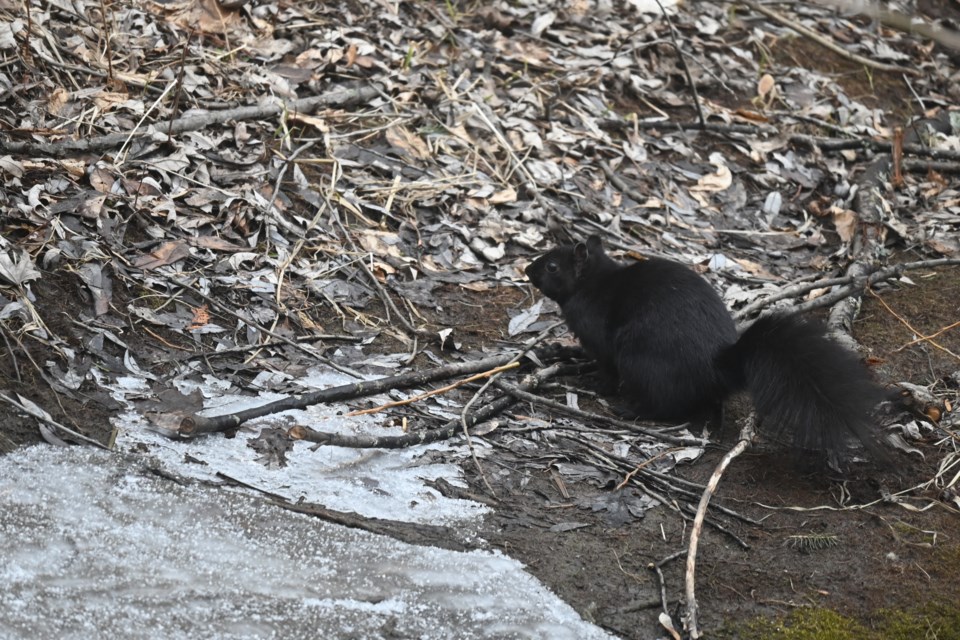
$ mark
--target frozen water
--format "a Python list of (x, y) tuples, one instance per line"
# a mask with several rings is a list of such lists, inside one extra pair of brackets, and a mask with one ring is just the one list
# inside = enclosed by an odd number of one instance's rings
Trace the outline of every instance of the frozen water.
[[(448, 498), (423, 483), (440, 477), (462, 486), (460, 469), (454, 464), (435, 462), (430, 459), (432, 452), (454, 452), (463, 446), (440, 443), (403, 449), (356, 449), (326, 446), (313, 450), (311, 443), (297, 442), (287, 456), (288, 464), (284, 467), (269, 468), (259, 461), (260, 454), (248, 446), (249, 441), (259, 435), (261, 428), (273, 425), (303, 424), (317, 430), (354, 435), (402, 435), (401, 428), (382, 426), (382, 416), (344, 416), (350, 410), (345, 405), (325, 404), (272, 415), (246, 423), (234, 439), (217, 434), (188, 441), (173, 441), (151, 430), (143, 417), (131, 410), (118, 417), (118, 447), (125, 450), (148, 450), (151, 456), (179, 475), (210, 480), (220, 473), (291, 500), (317, 503), (334, 510), (354, 512), (364, 516), (419, 523), (467, 526), (487, 511), (487, 507), (475, 502)], [(206, 399), (204, 416), (232, 413), (271, 402), (285, 396), (264, 392), (258, 397), (231, 394), (229, 385), (208, 376), (204, 385), (180, 380), (181, 392), (200, 390)], [(335, 386), (352, 380), (340, 373), (317, 369), (298, 381), (306, 390)], [(142, 394), (148, 387), (137, 378), (123, 378), (111, 386), (115, 397), (122, 402)], [(483, 453), (483, 442), (479, 439), (474, 443)]]
[(500, 554), (480, 551), (464, 553), (403, 544), (392, 539), (333, 525), (275, 507), (248, 493), (175, 482), (152, 474), (140, 462), (98, 450), (38, 445), (0, 459), (0, 638), (152, 639), (305, 638), (490, 638), (597, 639), (611, 636), (584, 621), (522, 569), (520, 564)]

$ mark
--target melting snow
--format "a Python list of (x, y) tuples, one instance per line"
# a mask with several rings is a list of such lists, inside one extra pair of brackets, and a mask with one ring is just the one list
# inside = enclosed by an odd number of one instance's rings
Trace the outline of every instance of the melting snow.
[[(464, 454), (457, 445), (439, 444), (396, 450), (318, 448), (300, 441), (287, 454), (288, 466), (268, 469), (247, 444), (264, 426), (288, 419), (322, 430), (353, 434), (400, 434), (370, 417), (343, 417), (344, 406), (321, 405), (251, 421), (232, 440), (218, 434), (191, 441), (172, 441), (150, 430), (128, 400), (150, 392), (142, 378), (126, 378), (110, 386), (116, 396), (129, 410), (117, 418), (119, 450), (139, 452), (128, 457), (87, 448), (39, 446), (21, 450), (0, 459), (0, 638), (152, 639), (329, 638), (491, 638), (596, 639), (611, 637), (583, 620), (508, 557), (485, 551), (465, 553), (408, 545), (389, 538), (331, 524), (270, 505), (257, 493), (190, 482), (183, 485), (148, 471), (144, 460), (181, 478), (218, 481), (218, 472), (272, 493), (370, 517), (452, 526), (469, 540), (487, 507), (472, 502), (447, 499), (423, 483), (439, 476), (458, 483), (459, 467), (431, 461), (435, 451)], [(180, 380), (181, 391), (201, 390), (210, 415), (232, 412), (283, 397), (265, 392), (258, 398), (231, 394), (230, 384), (210, 378), (202, 385)], [(319, 389), (346, 381), (342, 376), (317, 370), (300, 383)]]
[[(258, 436), (261, 428), (288, 421), (309, 426), (317, 430), (355, 435), (402, 435), (401, 428), (382, 426), (383, 417), (367, 416), (344, 417), (349, 410), (344, 404), (322, 404), (299, 410), (287, 411), (247, 422), (234, 439), (217, 434), (188, 441), (173, 441), (149, 429), (144, 418), (131, 410), (116, 421), (120, 429), (117, 444), (122, 449), (146, 447), (152, 456), (179, 475), (212, 480), (218, 472), (294, 501), (302, 500), (336, 510), (355, 512), (364, 516), (427, 524), (467, 525), (487, 511), (486, 506), (470, 501), (451, 499), (424, 485), (424, 481), (444, 478), (463, 487), (457, 465), (429, 461), (430, 452), (458, 451), (463, 446), (444, 443), (401, 449), (357, 449), (325, 446), (314, 450), (311, 443), (298, 441), (287, 455), (288, 465), (271, 469), (256, 460), (261, 456), (247, 444)], [(217, 415), (236, 412), (280, 399), (284, 395), (264, 392), (258, 397), (232, 395), (220, 381), (211, 379), (202, 386), (183, 381), (178, 384), (185, 394), (198, 388), (207, 399), (204, 415)], [(330, 387), (353, 381), (342, 374), (317, 369), (298, 382), (307, 390)], [(142, 395), (147, 386), (138, 379), (126, 378), (113, 388), (115, 397), (124, 402), (128, 396)]]
[(0, 459), (0, 638), (216, 638), (609, 638), (605, 632), (585, 622), (508, 557), (488, 552), (461, 553), (400, 543), (392, 539), (334, 525), (274, 507), (244, 492), (174, 483), (116, 455), (86, 448), (39, 445)]

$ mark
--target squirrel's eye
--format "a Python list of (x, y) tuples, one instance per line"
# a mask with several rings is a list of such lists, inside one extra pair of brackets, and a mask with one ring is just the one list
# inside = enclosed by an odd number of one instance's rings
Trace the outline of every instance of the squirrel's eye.
[(557, 262), (553, 261), (549, 261), (546, 265), (546, 269), (548, 273), (555, 273), (559, 270), (559, 266)]

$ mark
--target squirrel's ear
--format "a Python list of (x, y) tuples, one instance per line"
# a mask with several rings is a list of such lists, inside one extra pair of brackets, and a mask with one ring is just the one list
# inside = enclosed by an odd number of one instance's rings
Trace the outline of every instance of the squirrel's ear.
[(582, 273), (585, 264), (588, 258), (589, 252), (588, 246), (582, 242), (578, 242), (573, 246), (574, 268), (575, 277), (579, 278)]
[(602, 243), (601, 238), (597, 235), (592, 235), (587, 239), (586, 246), (590, 253), (602, 253), (603, 251)]

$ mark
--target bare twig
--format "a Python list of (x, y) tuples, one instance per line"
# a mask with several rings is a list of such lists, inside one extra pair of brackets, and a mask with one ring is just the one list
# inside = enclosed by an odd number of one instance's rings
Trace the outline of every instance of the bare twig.
[(474, 103), (474, 111), (487, 126), (511, 161), (511, 173), (516, 172), (522, 174), (529, 191), (545, 211), (548, 209), (548, 204), (542, 194), (536, 179), (513, 150), (512, 146), (499, 128), (493, 122), (487, 111), (486, 106), (479, 103)]
[[(364, 273), (369, 281), (375, 289), (382, 301), (389, 321), (391, 310), (397, 319), (412, 336), (419, 334), (424, 332), (416, 328), (411, 320), (402, 314), (389, 294), (373, 273), (362, 260), (358, 261), (359, 267)], [(345, 239), (349, 243), (356, 255), (363, 255), (349, 231), (339, 218), (335, 218), (335, 222), (340, 229)]]
[(428, 544), (432, 546), (459, 551), (470, 550), (467, 546), (457, 542), (457, 538), (450, 526), (400, 522), (380, 518), (364, 517), (352, 512), (338, 511), (316, 504), (291, 503), (283, 500), (273, 499), (266, 503), (287, 510), (315, 517), (324, 521), (385, 536), (411, 544)]
[(695, 580), (696, 558), (697, 549), (707, 511), (710, 501), (718, 486), (723, 473), (732, 461), (748, 448), (753, 437), (755, 426), (755, 416), (752, 414), (746, 418), (737, 443), (732, 449), (725, 454), (711, 476), (699, 504), (691, 531), (687, 554), (685, 578), (685, 592), (687, 612), (685, 618), (685, 627), (689, 632), (691, 638), (696, 639), (701, 637), (698, 625), (698, 607), (695, 595)]
[(960, 162), (955, 162), (911, 159), (903, 161), (902, 165), (904, 171), (911, 173), (927, 173), (932, 171), (943, 174), (960, 174)]
[(665, 580), (662, 569), (665, 565), (682, 556), (687, 555), (687, 549), (682, 549), (662, 559), (656, 563), (649, 563), (648, 568), (656, 573), (658, 580), (662, 612), (661, 619), (665, 616), (670, 625), (671, 630), (675, 628), (669, 613), (669, 606), (667, 598)]
[(12, 365), (17, 383), (22, 383), (22, 380), (16, 354), (13, 349), (7, 336), (7, 329), (5, 324), (0, 324), (0, 336), (2, 336), (8, 352), (10, 355)]
[(661, 12), (669, 27), (670, 31), (671, 41), (687, 80), (701, 127), (705, 127), (706, 123), (696, 86), (689, 69), (685, 55), (679, 44), (679, 39), (677, 35), (676, 29), (669, 15), (666, 11), (660, 0), (656, 0)]
[(919, 269), (925, 269), (943, 266), (960, 265), (960, 258), (940, 258), (899, 264), (875, 271), (864, 278), (860, 278), (850, 275), (790, 285), (773, 294), (757, 300), (737, 311), (734, 315), (736, 319), (741, 320), (762, 309), (780, 300), (799, 296), (814, 290), (831, 287), (841, 287), (836, 290), (815, 299), (791, 308), (791, 312), (801, 312), (829, 305), (877, 283), (901, 276), (904, 272)]
[[(468, 415), (472, 406), (491, 384), (498, 383), (501, 373), (497, 373), (486, 382), (467, 402), (461, 412), (460, 417), (463, 434), (467, 443), (473, 461), (488, 491), (496, 498), (496, 493), (487, 479), (482, 467), (473, 447), (468, 427)], [(518, 353), (510, 364), (515, 364), (546, 337), (561, 323), (557, 322), (540, 331), (538, 335), (527, 341), (522, 351)]]
[[(293, 248), (283, 261), (276, 267), (277, 281), (275, 289), (275, 303), (277, 311), (269, 330), (273, 334), (285, 308), (281, 298), (286, 271), (303, 248), (307, 236), (317, 225), (326, 208), (326, 203), (322, 203), (312, 219), (303, 230), (296, 233), (298, 239)], [(299, 153), (310, 147), (312, 142), (297, 149), (286, 162), (278, 177), (272, 198), (265, 208), (270, 220), (284, 221), (281, 217), (274, 213), (273, 203), (279, 191), (283, 174), (286, 169)], [(260, 352), (255, 351), (246, 358), (245, 363), (250, 363)]]
[(437, 389), (402, 400), (388, 403), (371, 408), (349, 412), (345, 416), (350, 417), (378, 413), (387, 409), (410, 404), (430, 397), (448, 392), (469, 383), (496, 375), (506, 371), (514, 369), (519, 366), (519, 362), (513, 361), (499, 367), (479, 373)]
[(752, 0), (741, 0), (742, 4), (746, 5), (756, 12), (761, 13), (832, 51), (838, 55), (861, 65), (878, 70), (919, 76), (924, 73), (918, 69), (901, 67), (878, 62), (850, 52), (797, 21)]
[(174, 84), (175, 88), (174, 100), (170, 110), (170, 121), (168, 125), (167, 134), (168, 142), (172, 137), (172, 133), (171, 129), (174, 121), (174, 117), (179, 111), (180, 100), (183, 94), (183, 85), (186, 66), (186, 60), (191, 36), (187, 33), (182, 47), (177, 78)]
[(480, 360), (448, 365), (424, 371), (415, 371), (406, 374), (347, 384), (283, 399), (236, 413), (212, 417), (198, 416), (184, 416), (181, 420), (177, 431), (169, 435), (173, 437), (190, 438), (200, 435), (234, 429), (247, 420), (291, 409), (299, 409), (316, 404), (343, 400), (372, 395), (395, 389), (409, 388), (460, 375), (483, 371), (506, 364), (512, 360), (513, 354), (508, 353)]
[(945, 326), (929, 336), (922, 336), (909, 342), (898, 348), (893, 350), (892, 353), (898, 353), (910, 347), (923, 342), (929, 341), (952, 329), (956, 328), (960, 325), (960, 321), (958, 321)]
[[(360, 448), (402, 448), (446, 440), (463, 433), (462, 418), (455, 418), (437, 429), (410, 433), (400, 436), (360, 437), (315, 431), (304, 427), (291, 428), (291, 436), (324, 445)], [(467, 416), (466, 420), (468, 429), (491, 419), (515, 403), (516, 399), (510, 396), (502, 396)], [(532, 374), (524, 379), (523, 386), (529, 389), (535, 389), (557, 374), (563, 365), (556, 364)]]
[(109, 450), (109, 448), (98, 441), (82, 434), (52, 419), (50, 415), (38, 412), (32, 408), (12, 398), (4, 393), (0, 392), (0, 399), (18, 409), (44, 423), (48, 424), (77, 439), (102, 449)]
[[(371, 83), (355, 88), (342, 88), (321, 95), (285, 102), (276, 101), (258, 105), (192, 115), (174, 121), (170, 124), (169, 133), (173, 135), (231, 121), (252, 120), (272, 117), (285, 110), (309, 113), (319, 108), (332, 106), (345, 107), (365, 104), (378, 95), (380, 90)], [(53, 157), (62, 157), (78, 153), (102, 151), (122, 145), (127, 141), (150, 135), (150, 130), (139, 133), (135, 131), (111, 134), (94, 138), (84, 138), (54, 142), (33, 142), (17, 141), (7, 137), (0, 137), (0, 151), (15, 154), (46, 155)]]
[[(813, 148), (818, 148), (823, 151), (835, 151), (864, 149), (876, 152), (892, 152), (893, 147), (892, 143), (862, 138), (827, 138), (802, 134), (790, 134), (789, 142)], [(915, 142), (910, 144), (904, 144), (902, 150), (904, 155), (912, 155), (942, 161), (960, 161), (960, 151), (944, 148), (936, 148), (919, 144)]]
[(337, 370), (357, 378), (363, 378), (360, 374), (348, 368), (333, 362), (311, 348), (279, 333), (273, 331), (246, 317), (230, 308), (215, 298), (205, 294), (189, 283), (178, 280), (170, 276), (165, 276), (169, 281), (177, 286), (185, 289), (204, 300), (221, 311), (233, 317), (261, 333), (280, 341)]
[(921, 337), (909, 344), (914, 344), (922, 341), (927, 342), (937, 349), (951, 356), (956, 360), (960, 360), (960, 356), (954, 353), (949, 349), (934, 341), (933, 338), (950, 328), (956, 326), (960, 323), (952, 323), (949, 327), (929, 336), (924, 335), (924, 333), (914, 328), (908, 320), (893, 310), (886, 302), (883, 298), (871, 290), (867, 291), (879, 302), (884, 309), (910, 330), (913, 335)]
[(817, 0), (818, 4), (832, 6), (846, 12), (856, 12), (876, 20), (885, 25), (909, 34), (914, 34), (955, 50), (960, 49), (960, 33), (946, 29), (938, 25), (933, 25), (915, 15), (907, 15), (887, 10), (880, 3), (848, 0)]
[(680, 446), (704, 446), (704, 441), (697, 438), (689, 438), (674, 436), (661, 432), (656, 429), (639, 425), (633, 422), (595, 413), (584, 411), (526, 391), (503, 381), (497, 381), (496, 386), (505, 392), (514, 396), (521, 400), (543, 406), (578, 419), (588, 424), (604, 424), (644, 435), (654, 440), (662, 441)]

